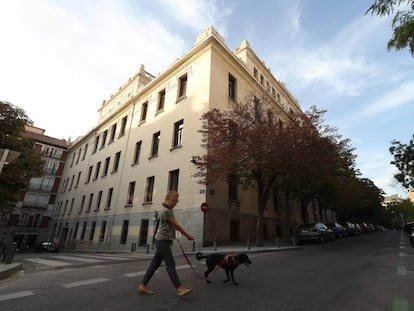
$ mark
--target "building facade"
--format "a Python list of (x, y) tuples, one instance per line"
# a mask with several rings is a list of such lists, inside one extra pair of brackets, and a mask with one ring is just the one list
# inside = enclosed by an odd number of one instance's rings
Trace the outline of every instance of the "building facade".
[(43, 170), (44, 174), (40, 177), (30, 179), (28, 190), (25, 195), (22, 201), (16, 202), (12, 209), (3, 211), (0, 216), (0, 229), (3, 239), (9, 239), (16, 243), (18, 248), (22, 249), (35, 247), (38, 243), (49, 239), (48, 231), (52, 218), (52, 214), (66, 158), (67, 151), (69, 146), (67, 142), (62, 139), (58, 139), (45, 135), (45, 130), (36, 127), (25, 125), (25, 135), (31, 138), (34, 142), (34, 147), (35, 151), (41, 153), (43, 159), (45, 163)]
[[(211, 27), (199, 35), (193, 47), (166, 70), (156, 77), (146, 72), (144, 66), (102, 104), (99, 110), (99, 120), (95, 128), (71, 144), (54, 211), (52, 235), (62, 248), (73, 249), (129, 249), (135, 247), (145, 247), (151, 243), (156, 219), (162, 208), (162, 202), (167, 190), (177, 190), (180, 195), (175, 214), (177, 219), (194, 237), (197, 244), (237, 242), (255, 238), (257, 199), (254, 189), (239, 185), (230, 191), (228, 184), (216, 183), (208, 186), (200, 184), (194, 176), (196, 168), (192, 162), (193, 156), (205, 154), (201, 144), (201, 115), (213, 108), (226, 109), (229, 100), (243, 99), (252, 91), (264, 93), (272, 100), (282, 119), (292, 112), (301, 113), (300, 106), (282, 82), (278, 81), (245, 41), (234, 51), (229, 50), (221, 36)], [(287, 223), (283, 199), (273, 198), (265, 212), (265, 238), (286, 237), (302, 219), (301, 211), (297, 204), (290, 216), (292, 223)], [(203, 212), (199, 206), (207, 202), (208, 212)]]

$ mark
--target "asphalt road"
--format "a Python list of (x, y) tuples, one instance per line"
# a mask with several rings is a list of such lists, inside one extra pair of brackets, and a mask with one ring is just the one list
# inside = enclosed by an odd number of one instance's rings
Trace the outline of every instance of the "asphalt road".
[[(414, 249), (409, 246), (407, 234), (399, 231), (388, 231), (365, 234), (360, 236), (347, 238), (330, 243), (304, 245), (302, 249), (270, 253), (250, 254), (253, 264), (249, 267), (240, 266), (235, 272), (235, 276), (240, 285), (234, 286), (231, 282), (224, 284), (225, 274), (219, 270), (212, 277), (213, 283), (207, 284), (196, 276), (183, 258), (176, 258), (178, 272), (184, 285), (193, 288), (193, 292), (187, 296), (180, 298), (175, 295), (175, 291), (163, 266), (148, 285), (157, 293), (153, 296), (140, 296), (135, 290), (149, 262), (145, 258), (140, 260), (125, 256), (86, 257), (79, 254), (56, 254), (64, 258), (53, 258), (55, 254), (40, 254), (25, 255), (27, 269), (11, 278), (0, 281), (0, 309), (9, 311), (16, 310), (150, 310), (189, 310), (193, 311), (238, 310), (290, 310), (323, 311), (327, 310), (366, 311), (382, 310), (407, 311), (414, 308)], [(68, 264), (59, 266), (47, 266), (42, 259), (57, 259)], [(191, 258), (197, 273), (202, 274), (205, 269), (204, 263)]]

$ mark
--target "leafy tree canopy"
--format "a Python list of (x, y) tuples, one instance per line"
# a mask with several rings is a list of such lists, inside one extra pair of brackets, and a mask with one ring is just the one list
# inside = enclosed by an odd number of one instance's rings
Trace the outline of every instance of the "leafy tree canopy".
[(34, 151), (34, 142), (24, 135), (25, 129), (25, 125), (31, 125), (32, 121), (26, 115), (25, 111), (7, 102), (0, 102), (0, 148), (19, 152), (20, 156), (12, 162), (4, 166), (0, 176), (0, 210), (6, 207), (11, 203), (21, 200), (23, 195), (27, 190), (30, 178), (41, 176), (42, 172), (43, 161), (40, 154)]
[(407, 189), (414, 189), (414, 134), (408, 144), (404, 144), (396, 140), (392, 141), (392, 145), (389, 149), (390, 153), (394, 156), (394, 160), (390, 163), (396, 166), (399, 172), (393, 176), (399, 182)]
[(388, 50), (393, 49), (399, 50), (408, 47), (412, 56), (414, 57), (414, 0), (375, 0), (375, 1), (366, 12), (367, 13), (375, 14), (381, 16), (390, 15), (394, 15), (392, 22), (393, 36), (388, 42), (387, 46)]

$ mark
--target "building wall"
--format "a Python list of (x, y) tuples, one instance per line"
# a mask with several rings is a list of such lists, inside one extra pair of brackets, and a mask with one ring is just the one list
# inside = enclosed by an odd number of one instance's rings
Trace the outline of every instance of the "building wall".
[[(156, 216), (162, 209), (162, 201), (169, 188), (170, 172), (179, 170), (179, 203), (174, 210), (177, 220), (194, 236), (196, 243), (239, 241), (254, 239), (257, 209), (255, 190), (239, 185), (239, 200), (228, 201), (227, 185), (217, 183), (207, 186), (197, 183), (197, 178), (193, 177), (196, 167), (190, 161), (192, 157), (206, 152), (201, 146), (201, 115), (213, 108), (227, 109), (229, 74), (237, 80), (237, 98), (242, 99), (252, 90), (260, 91), (268, 95), (279, 108), (281, 120), (288, 118), (288, 110), (300, 111), (298, 104), (256, 56), (245, 40), (235, 54), (226, 47), (222, 38), (212, 27), (198, 37), (192, 49), (156, 78), (146, 72), (144, 66), (101, 106), (98, 125), (83, 137), (74, 142), (69, 151), (67, 164), (63, 172), (63, 182), (55, 204), (53, 230), (52, 234), (62, 247), (73, 248), (112, 249), (130, 249), (135, 243), (139, 248), (151, 243)], [(266, 236), (272, 238), (278, 235), (286, 236), (292, 230), (287, 223), (288, 213), (283, 207), (275, 208), (272, 198), (265, 212)], [(182, 144), (174, 146), (174, 125), (182, 119), (183, 127)], [(289, 216), (293, 225), (301, 219), (298, 206), (294, 201)], [(155, 180), (152, 199), (148, 201), (145, 197), (148, 178), (153, 176)], [(158, 155), (152, 156), (153, 135), (160, 131)], [(183, 76), (188, 77), (185, 97), (179, 97)], [(165, 90), (165, 104), (162, 110), (157, 109), (161, 90)], [(210, 209), (206, 214), (200, 211), (200, 204), (207, 201)], [(135, 183), (133, 200), (128, 204), (130, 184)], [(113, 171), (115, 155), (120, 152), (119, 168)], [(108, 174), (102, 175), (106, 158), (110, 158)], [(136, 144), (141, 142), (139, 160), (135, 162)], [(113, 188), (111, 204), (107, 207), (108, 191)], [(125, 134), (121, 134), (122, 124), (126, 117)], [(116, 125), (114, 140), (110, 140), (111, 132)], [(101, 162), (99, 174), (95, 177), (97, 164)], [(100, 142), (95, 152), (94, 146), (98, 136)], [(97, 203), (100, 191), (102, 195), (99, 206)], [(101, 234), (104, 222), (107, 230)], [(90, 196), (93, 195), (92, 203), (89, 207)], [(91, 167), (91, 179), (87, 178)], [(284, 107), (276, 102), (286, 103)], [(106, 141), (102, 143), (106, 131)]]

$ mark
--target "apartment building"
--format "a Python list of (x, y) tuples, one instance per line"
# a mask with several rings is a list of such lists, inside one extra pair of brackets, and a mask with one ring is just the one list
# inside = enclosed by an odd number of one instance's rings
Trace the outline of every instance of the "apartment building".
[[(231, 188), (222, 182), (203, 186), (193, 175), (197, 172), (192, 157), (206, 152), (201, 146), (201, 115), (213, 108), (226, 109), (229, 100), (242, 99), (252, 91), (268, 94), (282, 118), (292, 112), (301, 112), (300, 106), (283, 84), (274, 77), (263, 61), (259, 59), (246, 40), (239, 47), (232, 51), (225, 45), (224, 40), (214, 28), (210, 27), (199, 35), (192, 48), (170, 66), (167, 70), (156, 76), (149, 74), (144, 66), (102, 104), (99, 110), (98, 124), (89, 132), (71, 145), (55, 207), (52, 235), (61, 246), (70, 249), (129, 249), (135, 247), (145, 247), (151, 243), (158, 214), (162, 209), (162, 202), (167, 190), (177, 190), (180, 194), (178, 206), (174, 209), (177, 220), (194, 236), (197, 245), (254, 239), (257, 213), (257, 197), (253, 189), (240, 185)], [(294, 228), (288, 226), (282, 199), (273, 198), (265, 212), (265, 238), (286, 237)], [(294, 223), (302, 218), (298, 205), (290, 216)], [(208, 211), (203, 211), (200, 207), (205, 202), (208, 206)]]
[(0, 229), (3, 238), (12, 239), (17, 245), (21, 249), (34, 247), (36, 244), (49, 239), (48, 231), (51, 220), (57, 192), (59, 188), (61, 174), (62, 174), (65, 162), (67, 150), (69, 146), (65, 140), (52, 137), (45, 135), (45, 130), (37, 127), (25, 125), (25, 135), (31, 138), (34, 142), (34, 149), (41, 154), (45, 163), (42, 176), (30, 179), (28, 190), (24, 196), (23, 201), (16, 202), (11, 211), (5, 210), (0, 215)]

